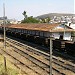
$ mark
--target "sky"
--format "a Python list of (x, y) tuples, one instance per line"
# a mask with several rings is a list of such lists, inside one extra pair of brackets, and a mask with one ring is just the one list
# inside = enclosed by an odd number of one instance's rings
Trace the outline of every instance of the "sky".
[(0, 0), (0, 17), (4, 16), (3, 15), (3, 3), (5, 3), (5, 15), (10, 19), (22, 20), (24, 18), (22, 14), (24, 10), (26, 11), (28, 16), (34, 16), (34, 17), (45, 14), (52, 13), (70, 13), (74, 14), (75, 10), (74, 12), (74, 6), (75, 8), (74, 3), (75, 3), (74, 0)]

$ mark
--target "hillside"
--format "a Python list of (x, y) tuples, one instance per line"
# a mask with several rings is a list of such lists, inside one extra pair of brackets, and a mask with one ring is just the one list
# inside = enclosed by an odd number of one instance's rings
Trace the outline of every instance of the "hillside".
[(47, 18), (48, 17), (52, 19), (54, 16), (60, 17), (63, 16), (70, 16), (68, 17), (73, 16), (75, 17), (75, 14), (71, 14), (61, 13), (48, 13), (50, 14), (46, 14), (38, 16), (35, 18), (42, 19)]

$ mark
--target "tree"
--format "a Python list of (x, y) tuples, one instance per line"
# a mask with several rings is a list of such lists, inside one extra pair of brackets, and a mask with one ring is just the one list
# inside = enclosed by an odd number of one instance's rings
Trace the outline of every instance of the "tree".
[(21, 21), (21, 23), (39, 23), (40, 21), (35, 18), (32, 17), (34, 16), (27, 17), (26, 12), (25, 10), (22, 14), (24, 15), (24, 20)]
[(24, 19), (28, 18), (27, 17), (26, 12), (25, 10), (22, 14), (24, 15)]
[(22, 23), (39, 23), (39, 20), (36, 19), (31, 16), (32, 17), (28, 17), (27, 19), (22, 20)]

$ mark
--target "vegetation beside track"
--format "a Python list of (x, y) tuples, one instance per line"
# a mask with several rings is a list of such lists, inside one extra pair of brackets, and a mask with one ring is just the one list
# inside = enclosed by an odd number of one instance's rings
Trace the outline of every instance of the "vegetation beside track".
[(19, 69), (16, 68), (12, 63), (7, 60), (7, 71), (5, 71), (4, 66), (4, 58), (1, 54), (0, 56), (0, 75), (19, 75)]

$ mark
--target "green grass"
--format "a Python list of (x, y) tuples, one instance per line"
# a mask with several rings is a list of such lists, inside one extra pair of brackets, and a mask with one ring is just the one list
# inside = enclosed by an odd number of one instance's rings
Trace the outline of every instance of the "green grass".
[(4, 66), (3, 64), (0, 64), (0, 75), (18, 75), (18, 71), (14, 69), (7, 67), (7, 71), (5, 71)]
[(7, 71), (5, 71), (4, 66), (4, 60), (2, 55), (0, 55), (0, 75), (18, 75), (19, 73), (19, 69), (18, 69), (12, 64), (7, 60)]

